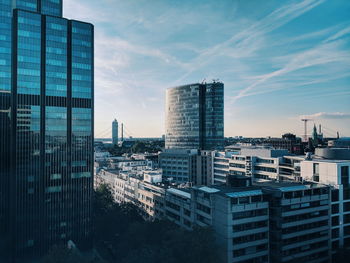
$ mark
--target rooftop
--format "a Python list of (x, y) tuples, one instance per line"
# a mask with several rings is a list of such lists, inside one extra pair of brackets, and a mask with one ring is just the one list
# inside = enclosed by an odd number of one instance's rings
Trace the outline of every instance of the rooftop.
[(167, 192), (184, 198), (189, 199), (191, 198), (191, 195), (188, 189), (180, 189), (182, 190), (174, 188), (169, 188), (167, 191)]
[(283, 192), (293, 191), (304, 190), (315, 188), (321, 188), (325, 187), (325, 185), (313, 183), (309, 183), (309, 182), (303, 184), (294, 182), (282, 182), (267, 180), (260, 180), (262, 181), (257, 181), (255, 182), (256, 186), (268, 188), (277, 189)]
[(350, 160), (341, 160), (325, 159), (317, 156), (313, 156), (311, 160), (304, 160), (306, 161), (313, 162), (317, 161), (315, 162), (326, 163), (350, 163)]
[(226, 197), (239, 197), (256, 195), (260, 195), (262, 194), (261, 187), (254, 186), (242, 187), (231, 187), (223, 185), (219, 185), (221, 186), (215, 186), (215, 188), (211, 188), (217, 190), (214, 192), (214, 190), (210, 190), (212, 193), (216, 193)]

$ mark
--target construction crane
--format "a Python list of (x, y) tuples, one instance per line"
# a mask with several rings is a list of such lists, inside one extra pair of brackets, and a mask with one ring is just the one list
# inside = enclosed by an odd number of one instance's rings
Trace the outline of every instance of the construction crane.
[(304, 142), (308, 142), (307, 127), (307, 122), (313, 120), (311, 119), (304, 118), (300, 120), (304, 122)]

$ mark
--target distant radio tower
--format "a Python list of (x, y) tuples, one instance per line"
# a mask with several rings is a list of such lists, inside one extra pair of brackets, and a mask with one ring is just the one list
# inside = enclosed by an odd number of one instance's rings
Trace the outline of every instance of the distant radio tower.
[(305, 118), (300, 120), (304, 122), (304, 141), (307, 142), (308, 141), (307, 128), (307, 122), (312, 119), (307, 119)]

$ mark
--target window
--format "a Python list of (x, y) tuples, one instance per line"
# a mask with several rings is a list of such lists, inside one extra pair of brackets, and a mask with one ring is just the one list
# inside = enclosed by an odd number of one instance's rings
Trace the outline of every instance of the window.
[(231, 203), (232, 205), (237, 204), (238, 204), (238, 198), (231, 198)]
[(338, 189), (334, 189), (333, 191), (332, 189), (331, 196), (332, 202), (340, 201), (339, 200), (339, 190)]
[(261, 233), (253, 234), (245, 236), (241, 236), (239, 237), (233, 238), (233, 245), (238, 244), (250, 242), (265, 239), (267, 239), (268, 235), (267, 232), (263, 232)]
[(257, 196), (253, 196), (251, 197), (251, 201), (255, 203), (256, 202), (261, 202), (262, 200), (262, 196), (258, 195)]
[(258, 209), (256, 210), (246, 211), (233, 213), (233, 219), (250, 218), (248, 217), (262, 216), (267, 215), (267, 209)]
[(333, 241), (332, 244), (332, 250), (335, 250), (339, 248), (339, 241)]
[(339, 224), (339, 216), (334, 216), (336, 217), (332, 217), (332, 226), (338, 226)]
[(350, 210), (350, 202), (346, 202), (346, 204), (345, 202), (343, 206), (345, 206), (343, 208), (344, 212), (349, 212)]
[(339, 213), (339, 205), (338, 204), (334, 204), (333, 206), (332, 204), (332, 214)]
[(345, 185), (343, 186), (345, 187), (349, 187), (349, 166), (342, 166), (341, 169), (341, 184)]
[(314, 163), (313, 166), (313, 180), (317, 182), (319, 182), (319, 165), (318, 163)]
[(314, 163), (313, 166), (313, 173), (314, 175), (318, 175), (319, 173), (319, 163)]
[(237, 249), (239, 250), (234, 250), (233, 253), (233, 257), (237, 257), (245, 255), (245, 249)]
[(245, 204), (249, 203), (249, 197), (240, 197), (239, 200), (240, 205), (241, 204)]
[(346, 216), (345, 214), (343, 218), (344, 220), (343, 224), (344, 223), (345, 224), (350, 223), (350, 214), (346, 214)]
[(339, 236), (339, 228), (334, 228), (336, 229), (332, 229), (332, 239), (340, 237)]
[(345, 236), (350, 235), (350, 226), (345, 226), (344, 229), (344, 235), (347, 235)]

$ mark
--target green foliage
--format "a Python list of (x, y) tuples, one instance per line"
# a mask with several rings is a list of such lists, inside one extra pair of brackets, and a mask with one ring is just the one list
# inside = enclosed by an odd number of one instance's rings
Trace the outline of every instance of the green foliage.
[(146, 153), (144, 152), (152, 153), (156, 153), (164, 148), (164, 141), (138, 141), (130, 148), (124, 147), (120, 147), (116, 145), (109, 149), (108, 150), (112, 155), (116, 156), (120, 156), (126, 153), (128, 154), (137, 153)]
[(122, 258), (122, 263), (142, 263), (146, 262), (153, 263), (160, 263), (164, 262), (171, 263), (217, 263), (221, 262), (214, 240), (211, 229), (207, 228), (199, 228), (192, 231), (187, 231), (180, 228), (168, 221), (158, 221), (156, 222), (148, 222), (132, 224), (123, 239), (124, 241), (121, 245), (120, 249)]
[(53, 246), (49, 251), (45, 257), (41, 260), (41, 263), (107, 263), (103, 261), (98, 259), (85, 259), (77, 250), (73, 249), (68, 249), (66, 246), (60, 245), (56, 246)]

